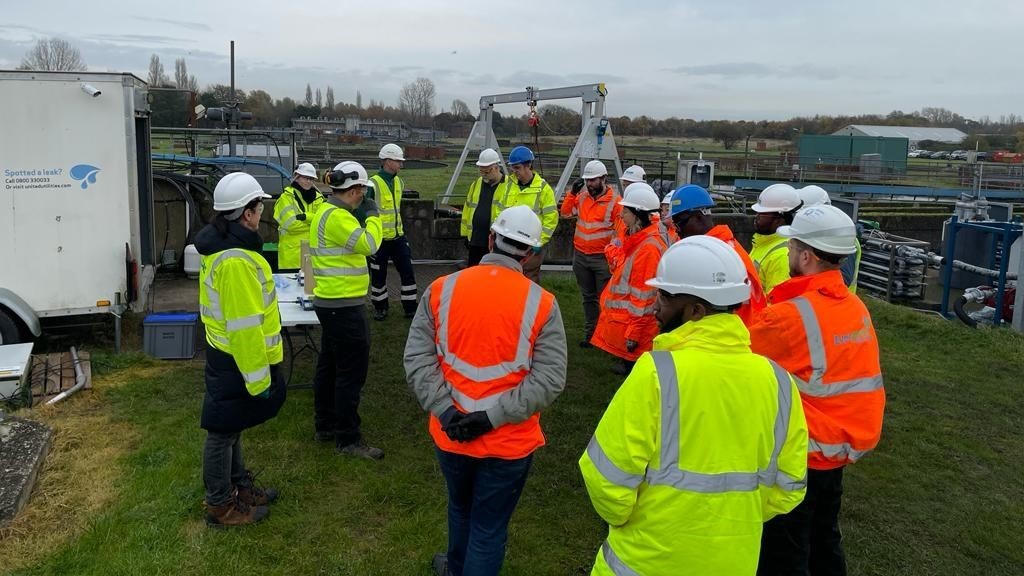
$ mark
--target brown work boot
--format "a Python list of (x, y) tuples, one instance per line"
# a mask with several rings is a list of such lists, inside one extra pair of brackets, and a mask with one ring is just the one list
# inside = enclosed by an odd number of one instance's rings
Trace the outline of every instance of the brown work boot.
[(258, 474), (254, 474), (247, 470), (244, 478), (236, 485), (237, 495), (238, 499), (250, 506), (265, 506), (275, 501), (279, 495), (279, 491), (274, 488), (263, 488), (256, 485), (255, 481)]
[(269, 515), (269, 509), (265, 506), (251, 506), (240, 500), (237, 495), (224, 505), (216, 506), (206, 505), (206, 522), (209, 527), (222, 528), (240, 526), (259, 522)]

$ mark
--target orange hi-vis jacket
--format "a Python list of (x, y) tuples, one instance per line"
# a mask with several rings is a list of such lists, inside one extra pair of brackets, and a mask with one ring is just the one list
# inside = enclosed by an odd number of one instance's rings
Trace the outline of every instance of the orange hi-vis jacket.
[[(653, 312), (658, 290), (648, 286), (645, 282), (655, 276), (658, 262), (667, 248), (656, 222), (627, 237), (621, 249), (621, 263), (609, 262), (613, 272), (600, 298), (600, 315), (591, 343), (611, 354), (629, 361), (635, 361), (643, 352), (651, 350), (654, 337), (658, 334), (658, 326)], [(636, 341), (639, 345), (632, 351), (627, 350), (626, 340)]]
[(767, 305), (767, 299), (761, 285), (758, 271), (746, 250), (742, 246), (735, 238), (730, 228), (726, 225), (722, 224), (715, 226), (708, 231), (706, 235), (717, 238), (730, 245), (737, 253), (743, 262), (747, 272), (751, 287), (750, 299), (737, 309), (737, 314), (748, 328), (756, 321), (760, 313)]
[(574, 246), (577, 251), (589, 255), (602, 254), (605, 248), (615, 235), (615, 223), (619, 221), (622, 208), (618, 203), (621, 197), (613, 187), (607, 185), (604, 193), (595, 198), (585, 189), (576, 194), (569, 193), (565, 196), (560, 209), (561, 216), (567, 218), (576, 215), (577, 219), (574, 241)]
[(861, 300), (847, 289), (839, 269), (814, 275), (795, 277), (777, 286), (769, 295), (770, 305), (751, 328), (752, 350), (775, 361), (796, 377), (809, 429), (809, 468), (820, 470), (834, 469), (858, 460), (877, 446), (881, 433), (885, 399), (877, 338), (867, 309)]
[[(436, 324), (435, 341), (444, 381), (451, 385), (451, 396), (457, 408), (464, 413), (485, 410), (496, 405), (502, 394), (518, 386), (530, 372), (534, 347), (538, 334), (552, 313), (554, 296), (516, 270), (501, 266), (486, 265), (473, 267), (439, 279), (431, 286), (429, 304)], [(481, 458), (492, 457), (507, 459), (523, 458), (545, 444), (537, 412), (522, 422), (505, 424), (469, 442), (462, 443), (451, 440), (443, 430), (437, 416), (430, 414), (429, 430), (437, 446), (446, 452)], [(487, 342), (480, 342), (480, 334), (487, 334)]]

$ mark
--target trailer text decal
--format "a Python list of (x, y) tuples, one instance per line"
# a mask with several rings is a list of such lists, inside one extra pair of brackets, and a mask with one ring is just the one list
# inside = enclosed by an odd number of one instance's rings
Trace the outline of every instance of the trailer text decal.
[(87, 189), (91, 183), (95, 185), (100, 168), (87, 164), (78, 164), (67, 170), (60, 168), (18, 169), (4, 169), (3, 173), (5, 190), (48, 189), (53, 190), (70, 188), (76, 183), (83, 189)]

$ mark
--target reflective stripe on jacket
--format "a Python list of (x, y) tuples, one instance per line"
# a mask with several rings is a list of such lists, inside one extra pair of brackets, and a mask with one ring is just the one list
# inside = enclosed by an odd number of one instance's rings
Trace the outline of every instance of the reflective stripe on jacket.
[(788, 239), (775, 234), (766, 235), (754, 234), (752, 240), (752, 246), (749, 255), (758, 271), (763, 290), (766, 295), (770, 294), (774, 287), (789, 279), (788, 246)]
[(687, 324), (656, 338), (653, 353), (644, 354), (612, 399), (579, 463), (594, 510), (610, 525), (608, 537), (598, 554), (593, 574), (636, 575), (689, 574), (754, 575), (758, 561), (763, 521), (792, 510), (805, 496), (807, 431), (794, 380), (781, 367), (750, 351), (748, 331), (734, 314), (718, 313)]
[[(658, 333), (657, 321), (654, 316), (654, 305), (657, 298), (657, 289), (646, 285), (646, 281), (655, 277), (658, 263), (666, 248), (657, 224), (653, 224), (627, 237), (622, 248), (623, 259), (622, 264), (612, 269), (611, 277), (600, 297), (600, 315), (591, 342), (596, 346), (614, 355), (627, 360), (634, 360), (651, 348), (652, 341)], [(626, 346), (627, 339), (639, 343), (633, 351), (629, 351)]]
[(822, 273), (794, 278), (778, 286), (769, 298), (771, 303), (751, 330), (753, 350), (779, 363), (797, 378), (810, 433), (809, 467), (821, 470), (833, 469), (856, 461), (874, 449), (880, 439), (885, 401), (877, 338), (867, 309), (859, 298), (848, 291), (838, 269)]
[[(404, 355), (404, 365), (408, 381), (421, 406), (430, 412), (430, 431), (439, 448), (446, 451), (476, 457), (521, 458), (545, 443), (537, 414), (551, 404), (564, 388), (567, 363), (566, 338), (557, 302), (552, 295), (524, 277), (518, 261), (498, 254), (484, 255), (480, 265), (436, 280), (427, 289), (410, 327)], [(468, 443), (453, 443), (441, 429), (437, 418), (453, 406), (464, 412), (483, 410), (495, 429)]]
[[(460, 235), (468, 240), (472, 240), (474, 214), (478, 206), (483, 179), (478, 177), (469, 187), (465, 203), (463, 207), (460, 228)], [(504, 188), (505, 182), (509, 177), (503, 175), (502, 180), (498, 182), (490, 207), (492, 212), (490, 220), (493, 222), (497, 214), (495, 210), (498, 193)]]
[(494, 217), (504, 209), (518, 205), (525, 205), (531, 208), (540, 219), (542, 224), (542, 245), (546, 245), (557, 226), (559, 216), (553, 189), (539, 174), (534, 173), (533, 179), (525, 187), (520, 185), (517, 179), (513, 176), (507, 177), (504, 185), (495, 192), (495, 205)]
[(612, 186), (607, 186), (604, 192), (596, 199), (585, 189), (576, 194), (568, 194), (564, 197), (560, 212), (562, 217), (569, 218), (575, 215), (577, 219), (574, 237), (574, 246), (577, 251), (590, 255), (603, 253), (605, 248), (615, 235), (615, 223), (619, 221), (622, 208), (618, 203), (621, 197)]
[(762, 287), (758, 271), (750, 256), (735, 238), (730, 228), (726, 225), (716, 225), (707, 232), (708, 236), (715, 237), (729, 244), (739, 255), (745, 266), (751, 286), (751, 298), (737, 309), (737, 314), (747, 327), (751, 326), (756, 320), (761, 311), (767, 306), (767, 299)]
[(270, 365), (280, 363), (283, 358), (280, 318), (275, 287), (270, 266), (262, 256), (256, 252), (240, 248), (232, 248), (201, 257), (199, 302), (201, 316), (209, 345), (233, 357), (251, 395), (259, 394), (271, 386)]
[[(310, 224), (319, 207), (324, 203), (324, 199), (318, 191), (312, 202), (307, 204), (302, 197), (302, 192), (292, 186), (287, 186), (275, 202), (274, 209), (274, 218), (278, 223), (278, 268), (283, 269), (297, 269), (301, 267), (301, 241), (309, 239)], [(299, 220), (295, 218), (300, 214), (306, 214), (305, 220)]]
[(315, 279), (314, 295), (319, 299), (338, 300), (353, 300), (351, 304), (360, 304), (368, 293), (370, 278), (365, 257), (376, 254), (382, 238), (381, 218), (374, 214), (368, 214), (365, 228), (361, 227), (351, 208), (334, 198), (330, 198), (320, 207), (311, 224), (310, 235), (310, 248), (313, 272)]
[(375, 200), (378, 206), (380, 221), (383, 231), (383, 239), (388, 240), (404, 235), (404, 231), (401, 216), (401, 205), (403, 189), (403, 182), (396, 174), (393, 180), (394, 188), (389, 187), (382, 177), (377, 173), (369, 178), (375, 190)]

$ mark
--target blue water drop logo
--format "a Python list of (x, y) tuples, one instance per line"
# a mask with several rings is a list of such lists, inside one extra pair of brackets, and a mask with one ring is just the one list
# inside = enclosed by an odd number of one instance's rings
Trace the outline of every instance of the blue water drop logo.
[(70, 176), (76, 180), (81, 180), (81, 187), (83, 190), (88, 188), (89, 184), (95, 183), (97, 175), (100, 170), (101, 169), (87, 164), (74, 165), (70, 170)]

